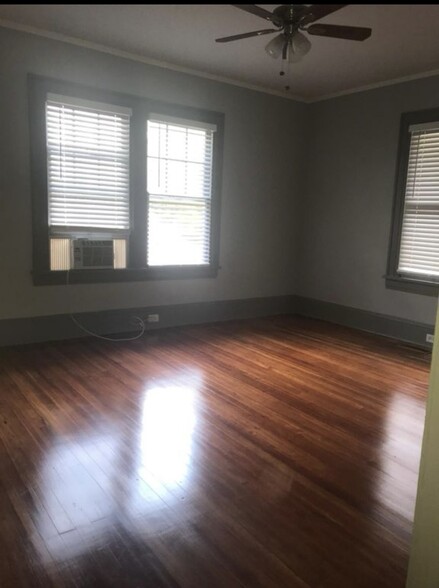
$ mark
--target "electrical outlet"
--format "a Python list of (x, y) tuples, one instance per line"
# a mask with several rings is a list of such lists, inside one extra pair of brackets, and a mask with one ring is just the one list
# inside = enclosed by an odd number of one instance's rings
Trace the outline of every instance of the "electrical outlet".
[(159, 314), (149, 314), (147, 317), (147, 322), (150, 323), (155, 323), (159, 322)]
[(433, 344), (434, 342), (434, 335), (432, 334), (427, 334), (426, 337), (426, 342), (431, 343)]

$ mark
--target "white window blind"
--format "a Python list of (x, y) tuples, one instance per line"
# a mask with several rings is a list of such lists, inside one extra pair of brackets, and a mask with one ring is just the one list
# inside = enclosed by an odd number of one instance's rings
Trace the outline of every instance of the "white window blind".
[(439, 123), (432, 124), (414, 125), (410, 128), (411, 138), (406, 186), (404, 212), (402, 227), (398, 272), (405, 275), (430, 280), (439, 280)]
[(156, 115), (151, 115), (148, 121), (147, 132), (147, 145), (148, 238), (147, 249), (147, 262), (149, 266), (182, 265), (201, 265), (210, 263), (210, 233), (212, 174), (212, 160), (213, 138), (216, 127), (210, 124)]
[(129, 219), (129, 142), (130, 110), (122, 107), (59, 96), (51, 94), (46, 103), (46, 120), (48, 171), (48, 197), (50, 234), (55, 235), (71, 234), (79, 230), (105, 231), (117, 234), (128, 232), (130, 224)]

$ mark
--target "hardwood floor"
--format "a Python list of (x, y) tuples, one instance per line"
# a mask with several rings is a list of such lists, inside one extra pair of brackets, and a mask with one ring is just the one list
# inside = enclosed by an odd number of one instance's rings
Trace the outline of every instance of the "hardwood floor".
[(0, 585), (4, 588), (28, 587), (231, 588), (403, 588), (406, 574), (431, 354), (390, 340), (309, 319), (276, 317), (183, 328), (149, 333), (141, 340), (128, 343), (111, 343), (88, 339), (3, 349), (0, 354)]

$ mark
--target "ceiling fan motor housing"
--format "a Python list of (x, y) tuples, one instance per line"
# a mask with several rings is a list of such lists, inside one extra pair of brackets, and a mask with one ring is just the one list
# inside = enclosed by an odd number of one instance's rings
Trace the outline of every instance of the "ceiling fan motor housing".
[(276, 26), (284, 28), (293, 27), (297, 29), (299, 27), (301, 19), (304, 14), (305, 5), (282, 5), (273, 10), (273, 16), (272, 21)]

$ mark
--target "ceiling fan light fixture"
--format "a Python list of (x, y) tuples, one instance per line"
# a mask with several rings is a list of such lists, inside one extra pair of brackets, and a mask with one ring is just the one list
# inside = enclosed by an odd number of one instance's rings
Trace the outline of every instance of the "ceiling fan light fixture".
[(292, 45), (290, 44), (288, 52), (288, 62), (291, 63), (297, 63), (301, 61), (303, 56), (295, 52)]
[(282, 53), (285, 42), (285, 34), (281, 33), (275, 37), (265, 46), (265, 50), (267, 54), (271, 57), (275, 59), (279, 57)]
[(300, 32), (296, 32), (292, 39), (291, 49), (290, 54), (292, 53), (297, 56), (301, 58), (307, 54), (310, 50), (312, 46), (311, 42), (309, 40), (305, 35)]

